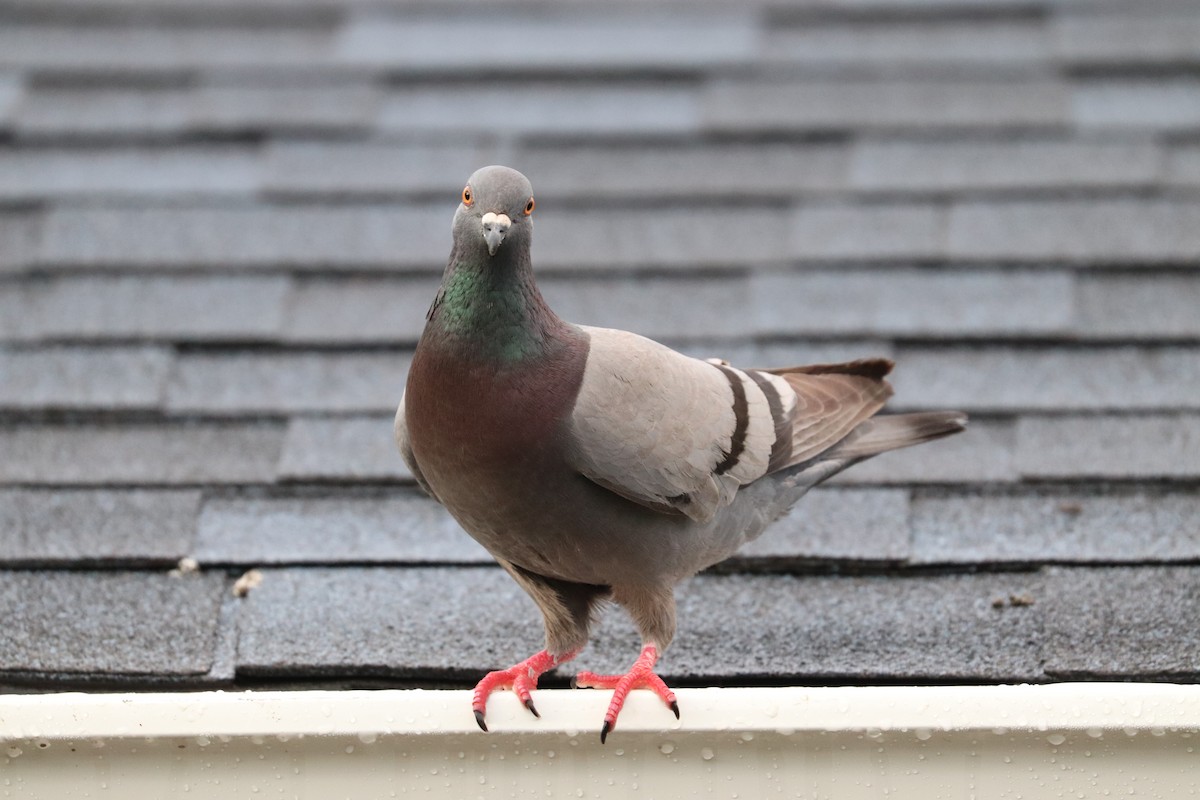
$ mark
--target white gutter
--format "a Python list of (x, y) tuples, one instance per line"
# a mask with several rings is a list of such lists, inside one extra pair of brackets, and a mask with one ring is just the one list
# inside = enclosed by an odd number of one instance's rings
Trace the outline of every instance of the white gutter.
[(336, 798), (524, 796), (682, 798), (686, 797), (1005, 798), (1132, 796), (1171, 798), (1200, 795), (1200, 685), (1080, 683), (1029, 686), (677, 689), (683, 719), (677, 722), (653, 695), (633, 692), (607, 745), (599, 744), (598, 730), (610, 692), (544, 689), (535, 694), (542, 719), (531, 717), (511, 693), (494, 696), (489, 705), (490, 735), (476, 729), (467, 691), (390, 691), (11, 695), (0, 697), (0, 798), (236, 798), (247, 797)]

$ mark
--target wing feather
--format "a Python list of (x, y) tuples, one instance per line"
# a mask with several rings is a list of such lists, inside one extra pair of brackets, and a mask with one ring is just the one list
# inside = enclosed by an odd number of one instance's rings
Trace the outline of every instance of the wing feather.
[(734, 498), (738, 487), (766, 474), (777, 435), (769, 401), (757, 381), (743, 371), (685, 356), (646, 338), (622, 331), (584, 327), (590, 338), (588, 362), (571, 420), (569, 455), (574, 467), (594, 482), (630, 500), (658, 511), (684, 514), (698, 521), (707, 521)]
[(568, 458), (573, 467), (590, 480), (624, 498), (659, 512), (683, 514), (699, 522), (709, 521), (724, 506), (732, 502), (739, 488), (770, 473), (811, 459), (840, 442), (857, 425), (878, 411), (892, 391), (883, 378), (891, 363), (881, 359), (775, 370), (739, 370), (725, 363), (690, 358), (643, 337), (623, 331), (583, 327), (591, 340), (587, 364), (570, 422)]
[(401, 455), (420, 488), (431, 497), (440, 502), (425, 478), (417, 462), (409, 440), (405, 416), (404, 396), (402, 395), (394, 420), (394, 438)]

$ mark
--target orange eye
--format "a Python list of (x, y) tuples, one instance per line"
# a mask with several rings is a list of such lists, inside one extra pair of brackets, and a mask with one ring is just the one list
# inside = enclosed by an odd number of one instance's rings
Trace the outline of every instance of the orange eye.
[(523, 212), (525, 216), (531, 215), (534, 210), (535, 206), (535, 202), (533, 197), (530, 197), (525, 207)]
[(470, 186), (465, 186), (462, 192), (462, 204), (469, 207), (474, 203), (474, 197), (472, 192)]

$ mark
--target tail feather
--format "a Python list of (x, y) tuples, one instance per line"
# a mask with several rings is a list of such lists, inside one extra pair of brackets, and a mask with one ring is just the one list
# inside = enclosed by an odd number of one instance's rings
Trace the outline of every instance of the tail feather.
[(881, 453), (938, 439), (965, 430), (968, 415), (957, 411), (934, 411), (876, 416), (862, 422), (842, 441), (822, 455), (821, 459), (857, 460)]

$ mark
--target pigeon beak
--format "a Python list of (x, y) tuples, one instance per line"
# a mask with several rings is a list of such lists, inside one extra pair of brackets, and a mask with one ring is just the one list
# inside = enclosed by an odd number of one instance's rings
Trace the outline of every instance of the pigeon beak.
[(483, 215), (482, 222), (484, 237), (488, 247), (489, 255), (493, 256), (503, 241), (511, 225), (511, 220), (507, 215), (488, 212)]

